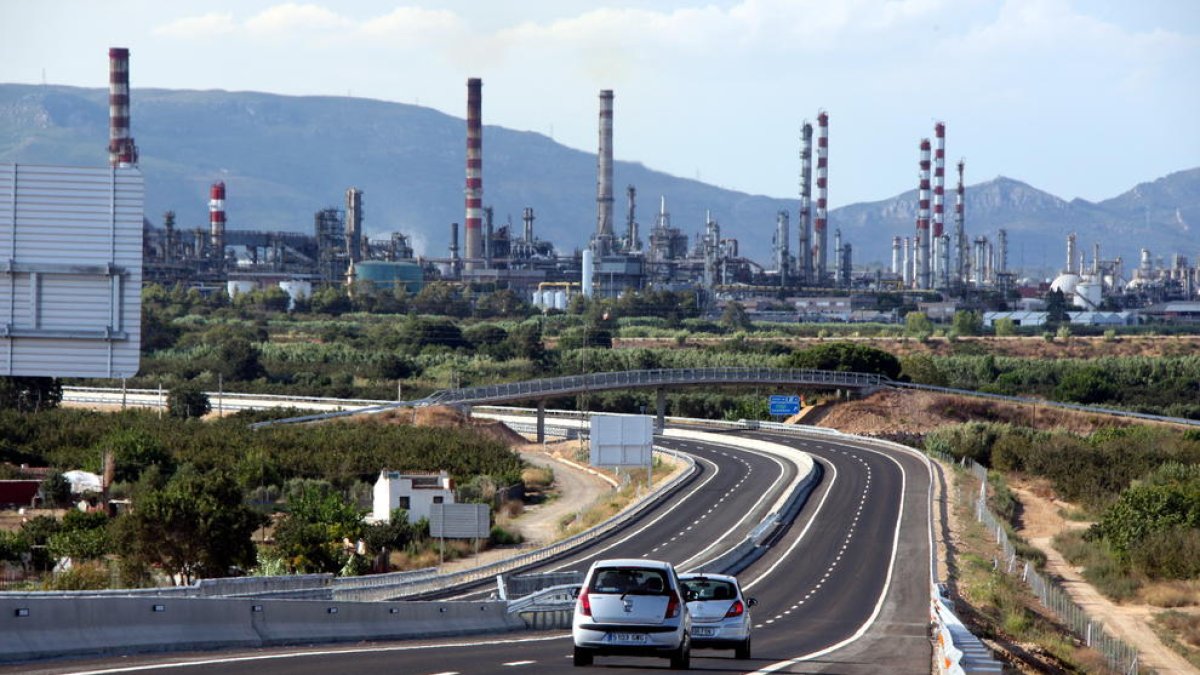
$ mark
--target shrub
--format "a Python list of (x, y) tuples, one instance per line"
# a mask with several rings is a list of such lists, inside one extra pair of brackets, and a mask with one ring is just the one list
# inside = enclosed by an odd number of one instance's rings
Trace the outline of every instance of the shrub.
[(203, 417), (211, 411), (211, 405), (208, 395), (198, 386), (190, 383), (171, 388), (167, 398), (168, 414), (173, 417), (184, 419)]
[(1130, 558), (1133, 569), (1153, 579), (1189, 579), (1200, 577), (1200, 530), (1193, 527), (1175, 526), (1148, 534), (1130, 552)]
[(494, 525), (491, 529), (489, 540), (492, 545), (515, 545), (524, 542), (523, 537), (518, 533), (510, 531), (498, 525)]

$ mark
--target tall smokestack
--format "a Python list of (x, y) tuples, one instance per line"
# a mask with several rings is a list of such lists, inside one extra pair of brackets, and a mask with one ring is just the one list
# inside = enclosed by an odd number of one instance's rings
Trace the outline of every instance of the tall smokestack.
[(811, 218), (812, 156), (813, 127), (806, 119), (802, 127), (800, 202), (800, 207), (798, 227), (799, 233), (799, 251), (801, 258), (800, 280), (802, 284), (812, 283), (813, 277), (813, 252), (810, 241), (812, 225)]
[(523, 239), (528, 244), (532, 244), (534, 240), (534, 232), (533, 228), (535, 219), (533, 207), (525, 207), (523, 211)]
[(460, 261), (459, 250), (460, 252), (459, 241), (459, 223), (451, 223), (450, 228), (450, 243), (449, 247), (450, 263), (450, 269), (452, 274), (457, 274)]
[(601, 90), (599, 96), (599, 137), (597, 179), (597, 215), (596, 242), (598, 255), (606, 255), (609, 251), (613, 236), (613, 193), (612, 189), (613, 175), (613, 90)]
[(910, 237), (905, 237), (902, 242), (903, 246), (903, 259), (902, 282), (904, 288), (910, 288), (913, 284), (913, 276), (912, 272), (913, 268), (911, 251), (912, 247), (911, 245), (912, 241)]
[(958, 282), (964, 285), (968, 284), (970, 280), (971, 259), (970, 250), (970, 242), (965, 234), (964, 211), (964, 194), (965, 190), (963, 179), (965, 162), (961, 158), (957, 164), (957, 173), (958, 177), (956, 190), (955, 221), (957, 256), (957, 274)]
[(945, 250), (944, 231), (944, 193), (945, 171), (945, 124), (939, 121), (935, 123), (935, 141), (933, 191), (933, 225), (932, 229), (934, 246), (937, 254), (933, 259), (936, 275), (934, 281), (934, 285), (939, 288), (946, 288), (948, 284), (949, 271), (944, 261), (948, 260), (948, 250)]
[(356, 263), (362, 261), (362, 221), (363, 217), (362, 202), (362, 191), (353, 187), (346, 190), (346, 226), (345, 231), (347, 254), (350, 260)]
[(920, 143), (919, 201), (916, 228), (917, 241), (916, 246), (917, 288), (926, 289), (930, 288), (930, 262), (931, 244), (929, 235), (930, 219), (930, 157), (931, 145), (928, 138), (923, 138)]
[(1076, 234), (1073, 232), (1068, 234), (1067, 241), (1067, 265), (1065, 271), (1066, 274), (1073, 274), (1077, 273), (1076, 261), (1077, 259), (1077, 253)]
[(636, 220), (636, 187), (630, 184), (627, 188), (628, 209), (627, 213), (626, 236), (625, 247), (627, 251), (641, 251), (641, 245), (638, 224)]
[(789, 211), (780, 209), (777, 214), (775, 242), (776, 265), (780, 279), (780, 285), (784, 287), (788, 286), (790, 282), (790, 253), (789, 246), (790, 232)]
[(210, 218), (210, 244), (212, 248), (212, 258), (218, 261), (224, 261), (224, 247), (226, 218), (225, 213), (225, 184), (221, 180), (211, 185), (209, 202)]
[(823, 111), (819, 111), (818, 119), (817, 168), (816, 172), (817, 190), (817, 202), (814, 227), (816, 268), (816, 281), (821, 284), (825, 283), (826, 271), (827, 245), (827, 193), (828, 181), (827, 177), (828, 165), (828, 115)]
[(996, 255), (995, 267), (997, 273), (1007, 273), (1008, 269), (1008, 248), (1007, 233), (1006, 229), (998, 229), (998, 241)]
[(894, 235), (892, 243), (892, 252), (891, 273), (894, 275), (899, 275), (901, 270), (901, 238)]
[(466, 184), (465, 193), (465, 256), (467, 260), (466, 269), (470, 270), (476, 267), (476, 261), (482, 257), (482, 208), (483, 194), (482, 169), (481, 78), (470, 78), (467, 82), (468, 93), (467, 110)]
[(125, 48), (109, 48), (110, 70), (110, 86), (109, 103), (110, 121), (109, 162), (112, 167), (137, 164), (138, 156), (136, 146), (130, 132), (129, 49)]

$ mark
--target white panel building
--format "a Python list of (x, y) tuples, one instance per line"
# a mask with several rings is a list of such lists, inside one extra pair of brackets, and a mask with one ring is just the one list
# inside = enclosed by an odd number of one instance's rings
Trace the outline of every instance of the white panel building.
[(144, 185), (140, 171), (133, 167), (90, 168), (17, 164), (0, 164), (0, 288), (0, 376), (41, 376), (97, 378), (121, 378), (134, 376), (139, 369)]
[(445, 471), (435, 474), (405, 474), (384, 469), (374, 486), (373, 499), (372, 520), (376, 522), (389, 522), (392, 511), (401, 507), (407, 511), (409, 523), (415, 523), (423, 518), (430, 518), (431, 504), (451, 504), (455, 502), (453, 481)]

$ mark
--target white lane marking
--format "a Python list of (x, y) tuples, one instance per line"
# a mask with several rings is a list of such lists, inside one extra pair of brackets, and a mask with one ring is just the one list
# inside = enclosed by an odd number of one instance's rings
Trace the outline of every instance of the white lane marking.
[(560, 565), (551, 568), (547, 571), (557, 571), (590, 560), (602, 558), (601, 554), (637, 536), (660, 521), (689, 500), (698, 495), (703, 488), (719, 474), (720, 468), (714, 463), (702, 457), (695, 457), (696, 461), (711, 464), (713, 468), (712, 474), (692, 489), (689, 493), (678, 500), (656, 517), (646, 522), (640, 527), (621, 538), (600, 549), (593, 551), (584, 557), (569, 560)]
[(906, 492), (907, 472), (902, 464), (896, 459), (881, 451), (874, 451), (877, 455), (894, 463), (899, 468), (901, 475), (901, 488), (899, 492), (899, 502), (898, 515), (894, 529), (892, 551), (884, 584), (872, 613), (854, 634), (844, 640), (820, 650), (775, 663), (755, 671), (754, 675), (774, 672), (794, 665), (802, 661), (814, 659), (837, 650), (860, 639), (870, 628), (878, 617), (888, 595), (893, 577), (901, 529), (904, 521), (904, 503)]
[(520, 661), (516, 661), (512, 662), (502, 663), (501, 666), (506, 667), (514, 667), (534, 664), (537, 662), (533, 660), (524, 660)]
[[(776, 487), (784, 478), (786, 473), (783, 461), (776, 455), (748, 448), (740, 448), (740, 451), (770, 460), (780, 469), (771, 485), (762, 491), (763, 498), (755, 502), (754, 506), (745, 510), (745, 515), (730, 527), (728, 531), (735, 531), (743, 526), (751, 518), (759, 504), (765, 499), (767, 494), (772, 494)], [(717, 545), (718, 541), (714, 542), (686, 560), (680, 562), (677, 567), (684, 570), (691, 570), (702, 566), (710, 560), (717, 558), (720, 554), (704, 559)], [(724, 496), (717, 503), (724, 502)], [(748, 466), (748, 462), (738, 459)], [(709, 511), (716, 509), (715, 505)], [(730, 456), (723, 452), (722, 452), (723, 455)]]
[(837, 481), (837, 468), (832, 464), (828, 464), (828, 472), (832, 473), (828, 486), (812, 516), (799, 535), (788, 548), (779, 559), (757, 577), (742, 587), (746, 590), (753, 589), (759, 582), (765, 579), (779, 567), (786, 560), (805, 538), (812, 527), (817, 521), (820, 514)]
[(63, 675), (105, 675), (163, 669), (172, 669), (237, 663), (323, 656), (333, 656), (345, 654), (401, 652), (434, 649), (526, 643), (566, 639), (571, 637), (569, 632), (550, 636), (526, 638), (415, 645), (405, 645), (385, 647), (351, 647), (339, 649), (268, 654), (140, 665), (96, 670), (70, 671)]

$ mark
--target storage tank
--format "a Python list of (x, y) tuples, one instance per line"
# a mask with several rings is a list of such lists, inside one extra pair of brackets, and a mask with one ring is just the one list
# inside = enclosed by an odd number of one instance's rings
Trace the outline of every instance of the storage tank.
[(415, 262), (367, 260), (355, 264), (355, 276), (357, 281), (370, 281), (376, 288), (393, 290), (397, 285), (403, 284), (408, 294), (417, 294), (423, 287), (423, 271), (420, 265)]
[(312, 285), (310, 281), (296, 280), (285, 280), (278, 283), (280, 289), (287, 293), (289, 300), (289, 311), (294, 309), (296, 300), (308, 298), (312, 295)]
[(566, 310), (567, 306), (567, 293), (561, 289), (553, 292), (553, 305), (556, 310)]
[(583, 295), (588, 298), (591, 298), (593, 294), (593, 276), (594, 272), (593, 257), (593, 252), (589, 249), (585, 249), (582, 253), (582, 267), (581, 274)]
[(237, 280), (231, 279), (227, 281), (227, 293), (231, 299), (240, 294), (248, 293), (254, 290), (256, 286), (255, 282), (248, 280)]
[(1094, 310), (1098, 308), (1102, 301), (1102, 286), (1100, 281), (1090, 276), (1084, 276), (1075, 287), (1074, 304), (1078, 307), (1090, 310)]

